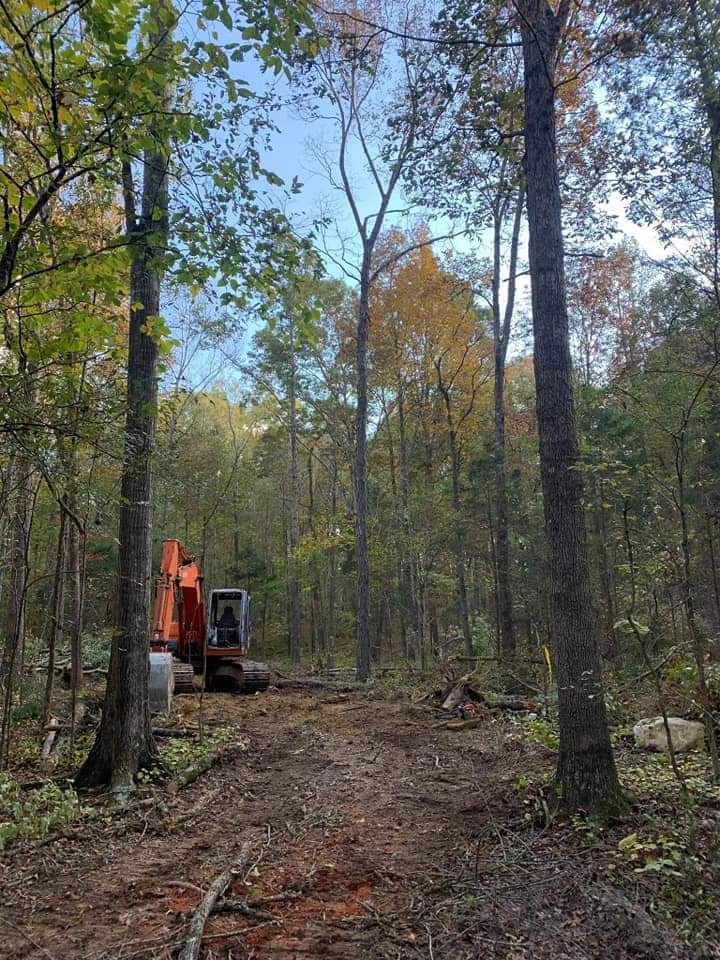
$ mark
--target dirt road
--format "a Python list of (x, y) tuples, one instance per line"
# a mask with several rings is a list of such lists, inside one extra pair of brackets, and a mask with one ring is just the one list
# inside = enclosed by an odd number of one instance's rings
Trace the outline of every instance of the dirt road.
[[(215, 913), (206, 927), (203, 954), (207, 958), (453, 958), (604, 958), (652, 956), (646, 938), (665, 934), (634, 916), (629, 902), (614, 903), (583, 836), (568, 830), (559, 851), (558, 836), (535, 826), (518, 778), (539, 777), (552, 763), (551, 751), (525, 741), (510, 724), (489, 722), (471, 731), (453, 732), (436, 727), (428, 710), (401, 702), (372, 700), (362, 695), (312, 697), (295, 694), (269, 694), (252, 698), (212, 697), (209, 709), (218, 720), (231, 718), (239, 745), (205, 776), (173, 798), (158, 793), (157, 806), (143, 807), (127, 819), (92, 823), (83, 836), (59, 840), (21, 856), (5, 856), (0, 874), (0, 956), (12, 960), (33, 956), (64, 960), (120, 960), (173, 957), (184, 938), (190, 916), (211, 880), (230, 865), (245, 840), (251, 840), (256, 863), (245, 884), (238, 878), (232, 893), (264, 900), (255, 915)], [(688, 956), (670, 938), (661, 956)], [(190, 696), (182, 708), (190, 715), (195, 703)]]

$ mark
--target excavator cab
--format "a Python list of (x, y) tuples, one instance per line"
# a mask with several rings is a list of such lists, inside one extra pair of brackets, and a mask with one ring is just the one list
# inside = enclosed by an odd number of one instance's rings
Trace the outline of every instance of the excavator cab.
[(250, 630), (250, 599), (247, 590), (226, 588), (212, 591), (210, 595), (208, 626), (206, 642), (209, 648), (238, 650), (241, 656), (247, 655), (248, 649), (248, 641)]

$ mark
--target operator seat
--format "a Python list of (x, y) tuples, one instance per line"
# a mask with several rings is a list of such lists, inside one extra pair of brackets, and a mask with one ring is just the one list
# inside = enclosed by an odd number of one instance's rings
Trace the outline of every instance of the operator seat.
[(217, 627), (217, 642), (218, 646), (232, 647), (239, 645), (239, 622), (236, 618), (232, 606), (227, 605), (224, 609), (223, 613), (218, 622)]

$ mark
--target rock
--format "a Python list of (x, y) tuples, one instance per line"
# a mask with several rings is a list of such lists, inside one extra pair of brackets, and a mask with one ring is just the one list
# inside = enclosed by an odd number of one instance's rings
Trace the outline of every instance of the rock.
[[(668, 722), (672, 744), (676, 752), (681, 752), (704, 746), (704, 739), (705, 731), (702, 723), (675, 717), (668, 717)], [(660, 752), (668, 749), (665, 726), (661, 716), (639, 720), (632, 729), (636, 745), (642, 747)]]

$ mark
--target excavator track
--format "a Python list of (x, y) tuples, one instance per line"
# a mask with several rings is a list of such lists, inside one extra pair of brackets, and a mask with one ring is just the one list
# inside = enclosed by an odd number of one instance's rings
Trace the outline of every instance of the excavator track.
[(174, 694), (194, 693), (194, 670), (191, 663), (175, 660), (173, 666)]
[(213, 671), (210, 685), (210, 689), (215, 690), (225, 689), (231, 692), (243, 693), (251, 693), (263, 691), (269, 687), (271, 674), (269, 666), (265, 663), (243, 659), (223, 658)]
[(258, 691), (266, 691), (270, 684), (270, 669), (269, 665), (262, 662), (243, 660), (241, 665), (243, 674), (241, 692), (246, 692), (250, 693)]

